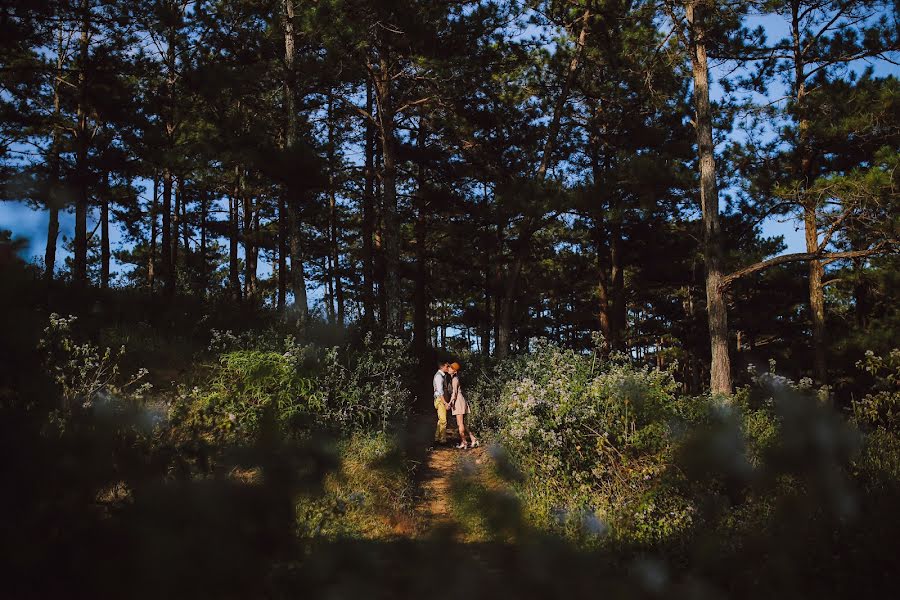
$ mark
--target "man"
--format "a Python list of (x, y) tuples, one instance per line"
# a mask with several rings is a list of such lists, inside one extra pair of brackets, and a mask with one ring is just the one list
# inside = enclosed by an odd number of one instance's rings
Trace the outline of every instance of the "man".
[(437, 424), (434, 440), (436, 444), (446, 444), (447, 411), (450, 407), (449, 398), (447, 391), (448, 375), (450, 366), (449, 362), (442, 362), (438, 364), (438, 369), (433, 378), (434, 406), (437, 412)]

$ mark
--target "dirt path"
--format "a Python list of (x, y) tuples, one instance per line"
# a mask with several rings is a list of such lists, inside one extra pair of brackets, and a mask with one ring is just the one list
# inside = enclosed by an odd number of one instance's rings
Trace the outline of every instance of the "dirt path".
[[(489, 462), (488, 454), (483, 446), (466, 450), (454, 448), (459, 442), (458, 429), (448, 423), (448, 442), (446, 446), (439, 446), (428, 451), (424, 457), (417, 477), (418, 497), (415, 507), (416, 537), (427, 537), (442, 533), (451, 533), (457, 541), (466, 541), (464, 530), (454, 514), (453, 483), (462, 469), (466, 469), (467, 475), (479, 478), (487, 473)], [(429, 421), (432, 431), (434, 425)]]

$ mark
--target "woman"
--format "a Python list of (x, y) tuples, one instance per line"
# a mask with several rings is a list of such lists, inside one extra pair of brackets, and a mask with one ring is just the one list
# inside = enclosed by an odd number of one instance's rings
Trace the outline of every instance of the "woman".
[(462, 395), (460, 380), (458, 374), (461, 368), (459, 363), (455, 362), (450, 365), (451, 381), (451, 398), (450, 402), (452, 409), (452, 414), (456, 417), (460, 438), (460, 444), (455, 447), (460, 449), (473, 448), (480, 445), (478, 441), (469, 429), (468, 433), (471, 443), (467, 445), (466, 438), (467, 429), (465, 425), (465, 416), (469, 411), (468, 405), (463, 394)]

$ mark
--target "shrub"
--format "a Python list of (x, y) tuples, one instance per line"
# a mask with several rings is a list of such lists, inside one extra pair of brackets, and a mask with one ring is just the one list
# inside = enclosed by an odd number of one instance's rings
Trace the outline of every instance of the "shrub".
[[(267, 349), (234, 349), (223, 352), (206, 383), (186, 393), (175, 405), (172, 417), (215, 438), (249, 439), (258, 435), (268, 415), (283, 434), (301, 435), (314, 428), (348, 432), (374, 428), (385, 431), (390, 423), (403, 419), (410, 398), (402, 377), (410, 365), (406, 344), (397, 338), (388, 337), (378, 341), (367, 335), (361, 348), (320, 348), (311, 344), (300, 347), (291, 336), (278, 343), (266, 343)], [(217, 347), (241, 347), (227, 333), (214, 335)], [(280, 346), (280, 351), (271, 350), (271, 346)]]
[(149, 383), (136, 386), (147, 374), (146, 369), (141, 369), (130, 377), (122, 379), (119, 364), (127, 351), (123, 344), (117, 352), (108, 347), (102, 349), (89, 341), (79, 342), (74, 336), (73, 325), (77, 318), (73, 316), (63, 317), (53, 312), (37, 347), (44, 352), (44, 363), (58, 387), (66, 408), (73, 408), (77, 405), (89, 409), (100, 396), (114, 397), (129, 394), (134, 397), (140, 397), (151, 387)]

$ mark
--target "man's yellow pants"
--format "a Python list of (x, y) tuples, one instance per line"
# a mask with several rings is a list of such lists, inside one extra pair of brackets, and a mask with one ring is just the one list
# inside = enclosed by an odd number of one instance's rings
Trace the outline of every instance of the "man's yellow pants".
[(446, 443), (447, 411), (447, 409), (442, 398), (435, 398), (434, 402), (434, 406), (437, 412), (437, 425), (434, 438), (435, 442)]

